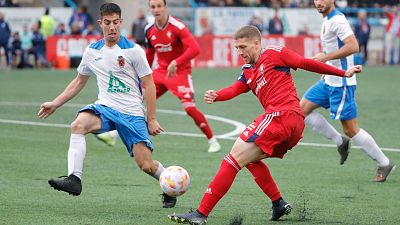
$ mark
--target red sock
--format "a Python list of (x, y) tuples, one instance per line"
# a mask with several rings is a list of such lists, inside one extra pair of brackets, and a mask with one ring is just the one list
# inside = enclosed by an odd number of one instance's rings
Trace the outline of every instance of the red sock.
[(196, 107), (188, 107), (186, 108), (185, 109), (186, 113), (193, 119), (195, 123), (205, 135), (208, 138), (206, 139), (210, 139), (214, 136), (213, 135), (212, 131), (203, 113), (199, 111)]
[(220, 199), (224, 196), (231, 186), (237, 174), (241, 168), (233, 157), (229, 153), (224, 159), (221, 164), (220, 168), (217, 174), (213, 180), (208, 187), (204, 195), (200, 205), (197, 210), (206, 216), (208, 216)]
[(259, 162), (247, 164), (246, 168), (252, 173), (255, 181), (262, 190), (271, 200), (272, 201), (274, 201), (280, 198), (281, 196), (280, 192), (275, 182), (272, 177), (268, 168), (266, 164), (265, 164), (261, 161), (257, 161)]

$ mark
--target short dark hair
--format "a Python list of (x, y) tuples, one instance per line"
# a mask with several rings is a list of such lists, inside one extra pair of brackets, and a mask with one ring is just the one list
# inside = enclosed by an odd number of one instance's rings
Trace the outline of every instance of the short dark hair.
[(118, 14), (120, 18), (121, 16), (121, 9), (117, 4), (113, 3), (105, 3), (101, 5), (100, 10), (100, 14), (101, 18), (106, 15)]
[[(167, 6), (167, 4), (166, 0), (163, 0), (165, 6), (166, 4)], [(149, 1), (150, 1), (151, 0), (149, 0)]]
[(260, 42), (261, 40), (261, 36), (262, 36), (258, 28), (254, 26), (250, 25), (248, 25), (239, 29), (239, 30), (235, 32), (234, 37), (235, 40), (243, 38), (257, 38)]

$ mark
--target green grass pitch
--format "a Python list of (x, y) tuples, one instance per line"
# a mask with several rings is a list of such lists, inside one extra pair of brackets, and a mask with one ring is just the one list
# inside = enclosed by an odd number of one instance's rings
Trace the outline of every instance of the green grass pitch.
[[(154, 158), (162, 161), (164, 165), (179, 165), (185, 167), (191, 175), (191, 186), (188, 192), (179, 199), (175, 209), (161, 209), (160, 187), (154, 179), (141, 172), (127, 153), (120, 140), (115, 147), (109, 147), (96, 140), (92, 134), (87, 136), (87, 154), (84, 167), (83, 191), (80, 197), (73, 197), (61, 192), (54, 191), (47, 183), (47, 179), (66, 174), (69, 131), (67, 127), (73, 120), (80, 104), (92, 103), (97, 97), (95, 78), (91, 78), (87, 87), (66, 107), (62, 107), (47, 120), (39, 120), (36, 115), (41, 102), (51, 100), (63, 90), (68, 83), (76, 75), (75, 71), (26, 70), (22, 71), (0, 71), (0, 225), (54, 225), (79, 224), (86, 225), (117, 224), (152, 225), (171, 224), (166, 215), (175, 212), (181, 213), (197, 207), (207, 186), (216, 173), (222, 159), (230, 150), (234, 140), (220, 139), (223, 151), (213, 154), (207, 153), (207, 143), (204, 137), (196, 137), (200, 132), (189, 117), (177, 114), (158, 111), (158, 120), (169, 133), (152, 138), (155, 145)], [(385, 183), (374, 183), (376, 164), (359, 149), (353, 148), (345, 165), (339, 166), (339, 157), (334, 147), (310, 147), (306, 143), (332, 144), (306, 127), (302, 143), (289, 152), (283, 160), (273, 159), (266, 160), (284, 198), (294, 206), (294, 211), (279, 222), (268, 221), (271, 213), (271, 205), (268, 198), (261, 192), (246, 169), (240, 172), (228, 194), (221, 200), (209, 217), (208, 224), (227, 225), (237, 215), (243, 216), (245, 225), (277, 224), (400, 224), (400, 175), (395, 171)], [(399, 67), (365, 67), (363, 73), (358, 76), (357, 96), (360, 126), (372, 134), (380, 146), (389, 150), (384, 153), (399, 165), (400, 159), (400, 140), (399, 136), (400, 80)], [(218, 89), (233, 83), (240, 74), (240, 69), (195, 69), (193, 75), (198, 107), (206, 114), (248, 124), (263, 110), (257, 100), (250, 92), (230, 101), (209, 105), (202, 102), (202, 95), (206, 89)], [(294, 76), (300, 98), (310, 85), (319, 79), (319, 75), (296, 70)], [(158, 109), (182, 111), (178, 100), (168, 93), (157, 101)], [(215, 134), (220, 135), (233, 131), (236, 127), (223, 121), (209, 119)], [(60, 124), (60, 127), (14, 124), (19, 121), (53, 124)], [(339, 121), (331, 122), (340, 130)], [(196, 134), (192, 136), (181, 136), (180, 133)], [(327, 117), (327, 110), (319, 110)]]

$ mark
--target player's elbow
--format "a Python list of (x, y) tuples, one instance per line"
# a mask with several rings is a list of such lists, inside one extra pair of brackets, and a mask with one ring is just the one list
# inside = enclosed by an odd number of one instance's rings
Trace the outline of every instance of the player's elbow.
[(359, 51), (359, 46), (360, 45), (356, 44), (352, 46), (352, 54), (360, 52)]
[(197, 56), (199, 55), (201, 50), (199, 45), (197, 44), (196, 44), (193, 49), (193, 53), (196, 57)]

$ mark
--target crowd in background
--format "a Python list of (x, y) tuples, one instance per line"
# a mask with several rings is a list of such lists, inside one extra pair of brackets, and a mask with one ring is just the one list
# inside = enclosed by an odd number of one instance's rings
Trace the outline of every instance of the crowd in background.
[(68, 25), (62, 23), (56, 24), (56, 21), (50, 15), (50, 9), (46, 9), (44, 14), (36, 21), (32, 24), (24, 24), (22, 29), (18, 31), (11, 31), (13, 30), (6, 21), (4, 14), (0, 12), (0, 48), (3, 48), (5, 55), (7, 68), (16, 68), (51, 67), (51, 66), (46, 59), (46, 41), (47, 37), (55, 35), (57, 36), (70, 35), (100, 35), (101, 33), (95, 29), (91, 15), (87, 11), (87, 6), (80, 6), (74, 12), (69, 21)]
[[(276, 7), (285, 8), (307, 8), (314, 7), (313, 0), (194, 0), (200, 6), (219, 7), (223, 6), (234, 7), (269, 7), (278, 8)], [(340, 7), (370, 8), (374, 7), (375, 8), (380, 8), (386, 5), (399, 4), (399, 0), (336, 0), (336, 4)]]
[[(48, 36), (79, 35), (100, 35), (101, 33), (95, 28), (93, 19), (87, 11), (87, 6), (81, 6), (76, 9), (72, 15), (68, 24), (61, 23), (57, 24), (55, 20), (50, 16), (49, 9), (46, 9), (44, 14), (33, 24), (24, 24), (22, 29), (18, 31), (14, 31), (8, 24), (4, 16), (0, 11), (0, 51), (2, 48), (5, 55), (7, 68), (19, 68), (48, 67), (52, 66), (46, 61), (46, 40)], [(312, 2), (311, 0), (269, 0), (265, 1), (259, 0), (227, 0), (223, 1), (215, 0), (197, 0), (198, 5), (217, 6), (275, 6), (273, 16), (264, 24), (263, 20), (257, 16), (253, 16), (248, 23), (257, 27), (262, 33), (267, 34), (280, 35), (284, 34), (284, 24), (279, 15), (279, 10), (280, 6), (287, 6), (288, 3), (296, 2), (297, 5)], [(388, 19), (388, 23), (386, 27), (385, 46), (386, 49), (394, 49), (391, 51), (385, 51), (384, 60), (386, 64), (396, 64), (399, 60), (400, 20), (397, 6), (395, 5), (389, 9), (385, 7), (383, 16)], [(368, 15), (365, 11), (361, 10), (354, 16), (358, 18), (354, 26), (354, 32), (360, 46), (361, 63), (366, 64), (368, 57), (368, 52), (367, 47), (371, 31), (371, 27), (367, 19)], [(145, 44), (145, 39), (144, 28), (147, 24), (146, 14), (144, 10), (139, 10), (137, 19), (133, 21), (130, 36), (134, 41), (142, 46)], [(360, 4), (368, 7), (372, 4), (384, 4), (388, 1), (352, 0), (346, 1), (353, 6)], [(299, 30), (298, 35), (309, 35), (307, 25), (303, 25), (305, 26)], [(8, 1), (0, 0), (0, 5), (4, 6)], [(390, 5), (400, 0), (390, 0)]]

